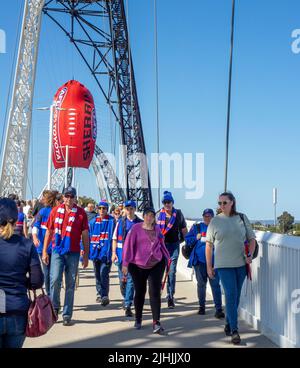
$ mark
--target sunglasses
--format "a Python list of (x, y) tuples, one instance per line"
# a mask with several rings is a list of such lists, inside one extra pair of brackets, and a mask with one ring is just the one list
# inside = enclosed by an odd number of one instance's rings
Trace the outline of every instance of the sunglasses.
[(222, 205), (226, 205), (230, 202), (228, 201), (219, 201), (218, 204), (220, 206)]
[(76, 197), (73, 195), (67, 195), (69, 194), (65, 195), (65, 199), (66, 198), (74, 199)]
[(169, 204), (173, 202), (170, 201), (164, 201), (163, 204)]
[(103, 207), (99, 207), (99, 210), (102, 210), (100, 209), (105, 210), (103, 209), (107, 210), (107, 207), (101, 206)]

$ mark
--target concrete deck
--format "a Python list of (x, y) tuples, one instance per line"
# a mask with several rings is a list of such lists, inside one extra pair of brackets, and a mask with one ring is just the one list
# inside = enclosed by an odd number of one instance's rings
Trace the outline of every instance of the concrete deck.
[[(144, 310), (143, 328), (137, 332), (133, 327), (134, 318), (126, 318), (121, 305), (122, 301), (117, 273), (114, 265), (110, 277), (110, 298), (111, 302), (108, 306), (104, 307), (95, 302), (96, 296), (94, 275), (91, 266), (86, 270), (80, 270), (80, 285), (75, 294), (74, 313), (73, 318), (74, 326), (63, 327), (61, 314), (57, 324), (44, 336), (37, 338), (26, 339), (24, 348), (46, 348), (51, 347), (74, 348), (87, 347), (106, 348), (110, 347), (123, 348), (208, 348), (216, 347), (221, 348), (232, 348), (229, 337), (224, 336), (224, 321), (220, 321), (214, 318), (214, 309), (212, 301), (208, 293), (207, 312), (205, 316), (197, 315), (198, 307), (196, 285), (191, 281), (186, 280), (179, 273), (177, 278), (176, 307), (173, 311), (168, 309), (163, 297), (161, 321), (168, 335), (166, 336), (152, 335), (152, 321), (149, 302), (147, 298)], [(240, 347), (272, 348), (277, 347), (268, 339), (241, 320), (240, 325), (240, 332), (242, 340)]]

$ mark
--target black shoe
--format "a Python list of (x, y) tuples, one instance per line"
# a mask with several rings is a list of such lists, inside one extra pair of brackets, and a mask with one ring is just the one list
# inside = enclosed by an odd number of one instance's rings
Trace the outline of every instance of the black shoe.
[(99, 295), (96, 299), (97, 304), (98, 303), (101, 303), (101, 297)]
[(227, 323), (225, 326), (224, 331), (226, 336), (231, 336), (232, 334), (231, 333), (231, 329), (229, 324)]
[(64, 317), (63, 320), (63, 326), (71, 326), (72, 325), (71, 320), (69, 317)]
[(125, 316), (128, 317), (133, 317), (133, 314), (130, 307), (126, 307), (125, 310)]
[(175, 307), (174, 299), (172, 298), (168, 298), (168, 308), (170, 309), (174, 309)]
[(136, 319), (134, 326), (135, 329), (140, 330), (141, 329), (142, 325), (141, 321), (137, 321)]
[(57, 319), (59, 314), (59, 309), (54, 309), (54, 311), (56, 315)]
[(205, 315), (206, 314), (205, 311), (205, 307), (199, 307), (198, 314), (201, 315)]
[(220, 319), (221, 319), (225, 318), (225, 314), (224, 314), (223, 310), (217, 310), (215, 314), (215, 318)]
[(107, 306), (110, 302), (108, 297), (106, 296), (104, 296), (101, 300), (101, 305), (103, 306)]
[(153, 321), (153, 334), (164, 334), (164, 330), (161, 325), (159, 321), (155, 321), (154, 323)]
[(239, 335), (237, 330), (232, 332), (231, 341), (234, 345), (236, 345), (240, 344), (241, 340), (241, 339)]

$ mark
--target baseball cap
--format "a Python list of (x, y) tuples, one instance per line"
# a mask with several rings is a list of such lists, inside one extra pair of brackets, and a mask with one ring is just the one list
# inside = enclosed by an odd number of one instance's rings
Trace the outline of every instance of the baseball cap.
[(143, 212), (143, 216), (144, 216), (149, 213), (154, 213), (152, 214), (156, 215), (156, 212), (154, 208), (150, 207), (146, 207)]
[(132, 200), (127, 200), (125, 203), (125, 207), (131, 207), (136, 208), (136, 202)]
[(203, 211), (202, 216), (208, 215), (212, 215), (210, 216), (214, 217), (214, 211), (212, 209), (208, 208)]
[(75, 197), (77, 194), (76, 189), (70, 186), (66, 188), (65, 188), (63, 192), (64, 197), (66, 195), (71, 195)]
[(5, 226), (7, 222), (15, 223), (17, 221), (18, 217), (18, 210), (15, 201), (11, 199), (7, 198), (3, 198), (1, 199), (0, 200), (0, 224), (1, 226)]

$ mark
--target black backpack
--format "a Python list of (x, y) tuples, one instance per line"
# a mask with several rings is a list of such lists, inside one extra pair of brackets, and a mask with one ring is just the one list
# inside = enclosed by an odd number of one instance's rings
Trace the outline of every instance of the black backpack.
[[(193, 244), (188, 246), (187, 244), (183, 245), (181, 249), (183, 257), (186, 259), (189, 259), (192, 252), (198, 240), (196, 239), (194, 243)], [(200, 227), (200, 223), (195, 223), (196, 228), (197, 232), (196, 235), (200, 233), (201, 231)]]

